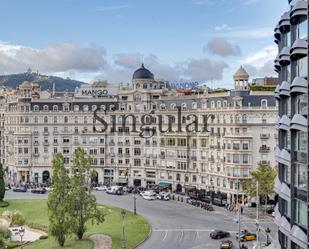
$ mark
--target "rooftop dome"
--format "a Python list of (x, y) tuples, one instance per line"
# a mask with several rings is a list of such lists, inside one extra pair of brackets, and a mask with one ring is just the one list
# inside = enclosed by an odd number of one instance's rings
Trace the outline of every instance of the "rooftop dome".
[(25, 81), (18, 87), (21, 89), (28, 88), (32, 88), (31, 83), (27, 81)]
[(243, 67), (241, 66), (236, 72), (234, 75), (234, 79), (236, 80), (243, 79), (248, 79), (249, 77), (249, 75)]
[(147, 69), (143, 66), (145, 65), (143, 63), (140, 68), (135, 71), (133, 75), (133, 79), (154, 79), (154, 75)]

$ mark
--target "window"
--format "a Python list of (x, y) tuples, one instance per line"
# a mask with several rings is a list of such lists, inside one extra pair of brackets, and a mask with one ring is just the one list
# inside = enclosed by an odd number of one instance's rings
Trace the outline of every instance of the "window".
[(249, 162), (249, 155), (247, 154), (243, 154), (243, 164), (248, 164)]
[(34, 111), (39, 111), (39, 106), (37, 105), (36, 104), (33, 108)]
[(56, 105), (53, 106), (53, 111), (58, 111), (58, 106)]
[(46, 105), (44, 105), (43, 108), (44, 111), (48, 111), (49, 109), (50, 108)]
[(247, 115), (245, 113), (242, 117), (242, 123), (247, 123)]
[(261, 102), (261, 106), (262, 108), (266, 108), (267, 106), (267, 100), (266, 99), (262, 99)]
[(295, 215), (295, 222), (301, 226), (307, 228), (307, 216), (308, 212), (307, 208), (307, 204), (299, 200), (295, 200), (295, 211), (294, 209)]
[(48, 123), (48, 117), (46, 115), (44, 118), (44, 123)]
[(68, 117), (66, 115), (64, 118), (64, 123), (68, 123)]

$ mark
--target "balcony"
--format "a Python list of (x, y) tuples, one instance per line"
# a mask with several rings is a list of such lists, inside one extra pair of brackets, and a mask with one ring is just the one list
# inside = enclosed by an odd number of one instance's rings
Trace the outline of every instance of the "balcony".
[(268, 153), (270, 151), (270, 147), (266, 146), (262, 146), (259, 148), (259, 152), (262, 153)]
[(58, 135), (60, 133), (57, 131), (53, 131), (53, 135)]
[(49, 146), (49, 142), (43, 142), (43, 146)]
[(40, 154), (38, 152), (34, 152), (33, 155), (35, 157), (39, 157)]
[(39, 142), (37, 141), (36, 141), (32, 144), (35, 146), (39, 146)]
[(115, 142), (114, 141), (110, 141), (109, 144), (109, 145), (114, 146), (115, 144)]
[(165, 159), (165, 155), (160, 155), (160, 159)]
[(38, 136), (39, 134), (39, 132), (38, 131), (34, 131), (33, 134), (34, 136)]
[(43, 135), (49, 135), (49, 131), (45, 131), (44, 130)]
[(260, 138), (263, 139), (269, 139), (270, 135), (269, 133), (262, 133), (261, 135), (260, 133)]
[(270, 161), (268, 160), (263, 160), (259, 161), (260, 164), (265, 165), (269, 165), (270, 167)]
[(118, 146), (123, 146), (123, 142), (118, 142), (118, 144), (117, 142)]

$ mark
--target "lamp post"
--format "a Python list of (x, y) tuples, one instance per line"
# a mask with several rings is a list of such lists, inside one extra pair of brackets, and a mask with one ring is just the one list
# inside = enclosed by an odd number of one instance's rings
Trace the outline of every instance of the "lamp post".
[(135, 193), (133, 193), (134, 209), (134, 215), (138, 214), (137, 213), (136, 210), (136, 200), (137, 198)]
[(211, 187), (210, 185), (211, 197), (211, 204), (213, 204), (214, 189), (214, 185), (213, 184), (214, 182), (212, 178), (210, 180)]
[(125, 233), (124, 223), (124, 219), (126, 214), (125, 210), (123, 210), (121, 211), (122, 219), (122, 238), (121, 249), (126, 249)]
[(22, 244), (23, 240), (22, 242), (25, 231), (25, 228), (22, 226), (21, 226), (18, 231), (18, 233), (20, 237), (21, 245), (21, 249), (23, 248)]

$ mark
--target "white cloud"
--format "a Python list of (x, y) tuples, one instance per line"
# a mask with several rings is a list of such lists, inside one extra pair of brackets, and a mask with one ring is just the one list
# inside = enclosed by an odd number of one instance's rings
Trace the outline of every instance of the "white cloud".
[(258, 28), (248, 27), (231, 27), (227, 25), (224, 24), (221, 26), (214, 27), (215, 31), (221, 31), (215, 35), (217, 35), (226, 37), (243, 38), (243, 37), (248, 38), (258, 38), (271, 37), (273, 34), (273, 28), (271, 27), (262, 27)]
[(249, 64), (256, 67), (260, 67), (264, 65), (264, 63), (270, 60), (270, 59), (274, 60), (277, 54), (277, 49), (275, 45), (270, 45), (263, 48), (258, 51), (248, 54), (244, 59), (239, 62), (242, 64)]
[(263, 65), (259, 67), (255, 67), (255, 66), (249, 64), (245, 64), (244, 67), (245, 67), (247, 71), (251, 78), (252, 77), (263, 77), (278, 76), (277, 74), (274, 70), (274, 65), (273, 60), (267, 60)]
[(0, 43), (0, 68), (2, 72), (11, 73), (24, 71), (29, 67), (35, 70), (38, 70), (44, 72), (62, 72), (71, 70), (84, 71), (95, 71), (103, 68), (106, 63), (104, 56), (105, 56), (105, 49), (94, 45), (87, 47), (81, 47), (74, 43), (70, 42), (55, 44), (50, 45), (43, 49), (39, 49), (6, 43)]
[(104, 5), (102, 6), (95, 6), (87, 8), (91, 11), (98, 12), (112, 11), (117, 10), (127, 9), (128, 7), (128, 5)]
[(192, 3), (198, 5), (204, 5), (210, 3), (210, 0), (192, 0)]
[(236, 44), (229, 41), (224, 38), (220, 37), (215, 37), (209, 41), (204, 51), (208, 49), (210, 51), (214, 54), (216, 54), (224, 57), (229, 56), (233, 56), (240, 55), (241, 51), (239, 46)]
[(115, 58), (115, 63), (120, 66), (127, 69), (134, 69), (139, 65), (140, 65), (143, 59), (143, 58), (142, 54), (138, 53), (120, 53), (115, 55), (116, 59)]
[(221, 31), (232, 30), (232, 26), (231, 28), (228, 24), (223, 24), (219, 26), (216, 26), (215, 29), (217, 31)]

